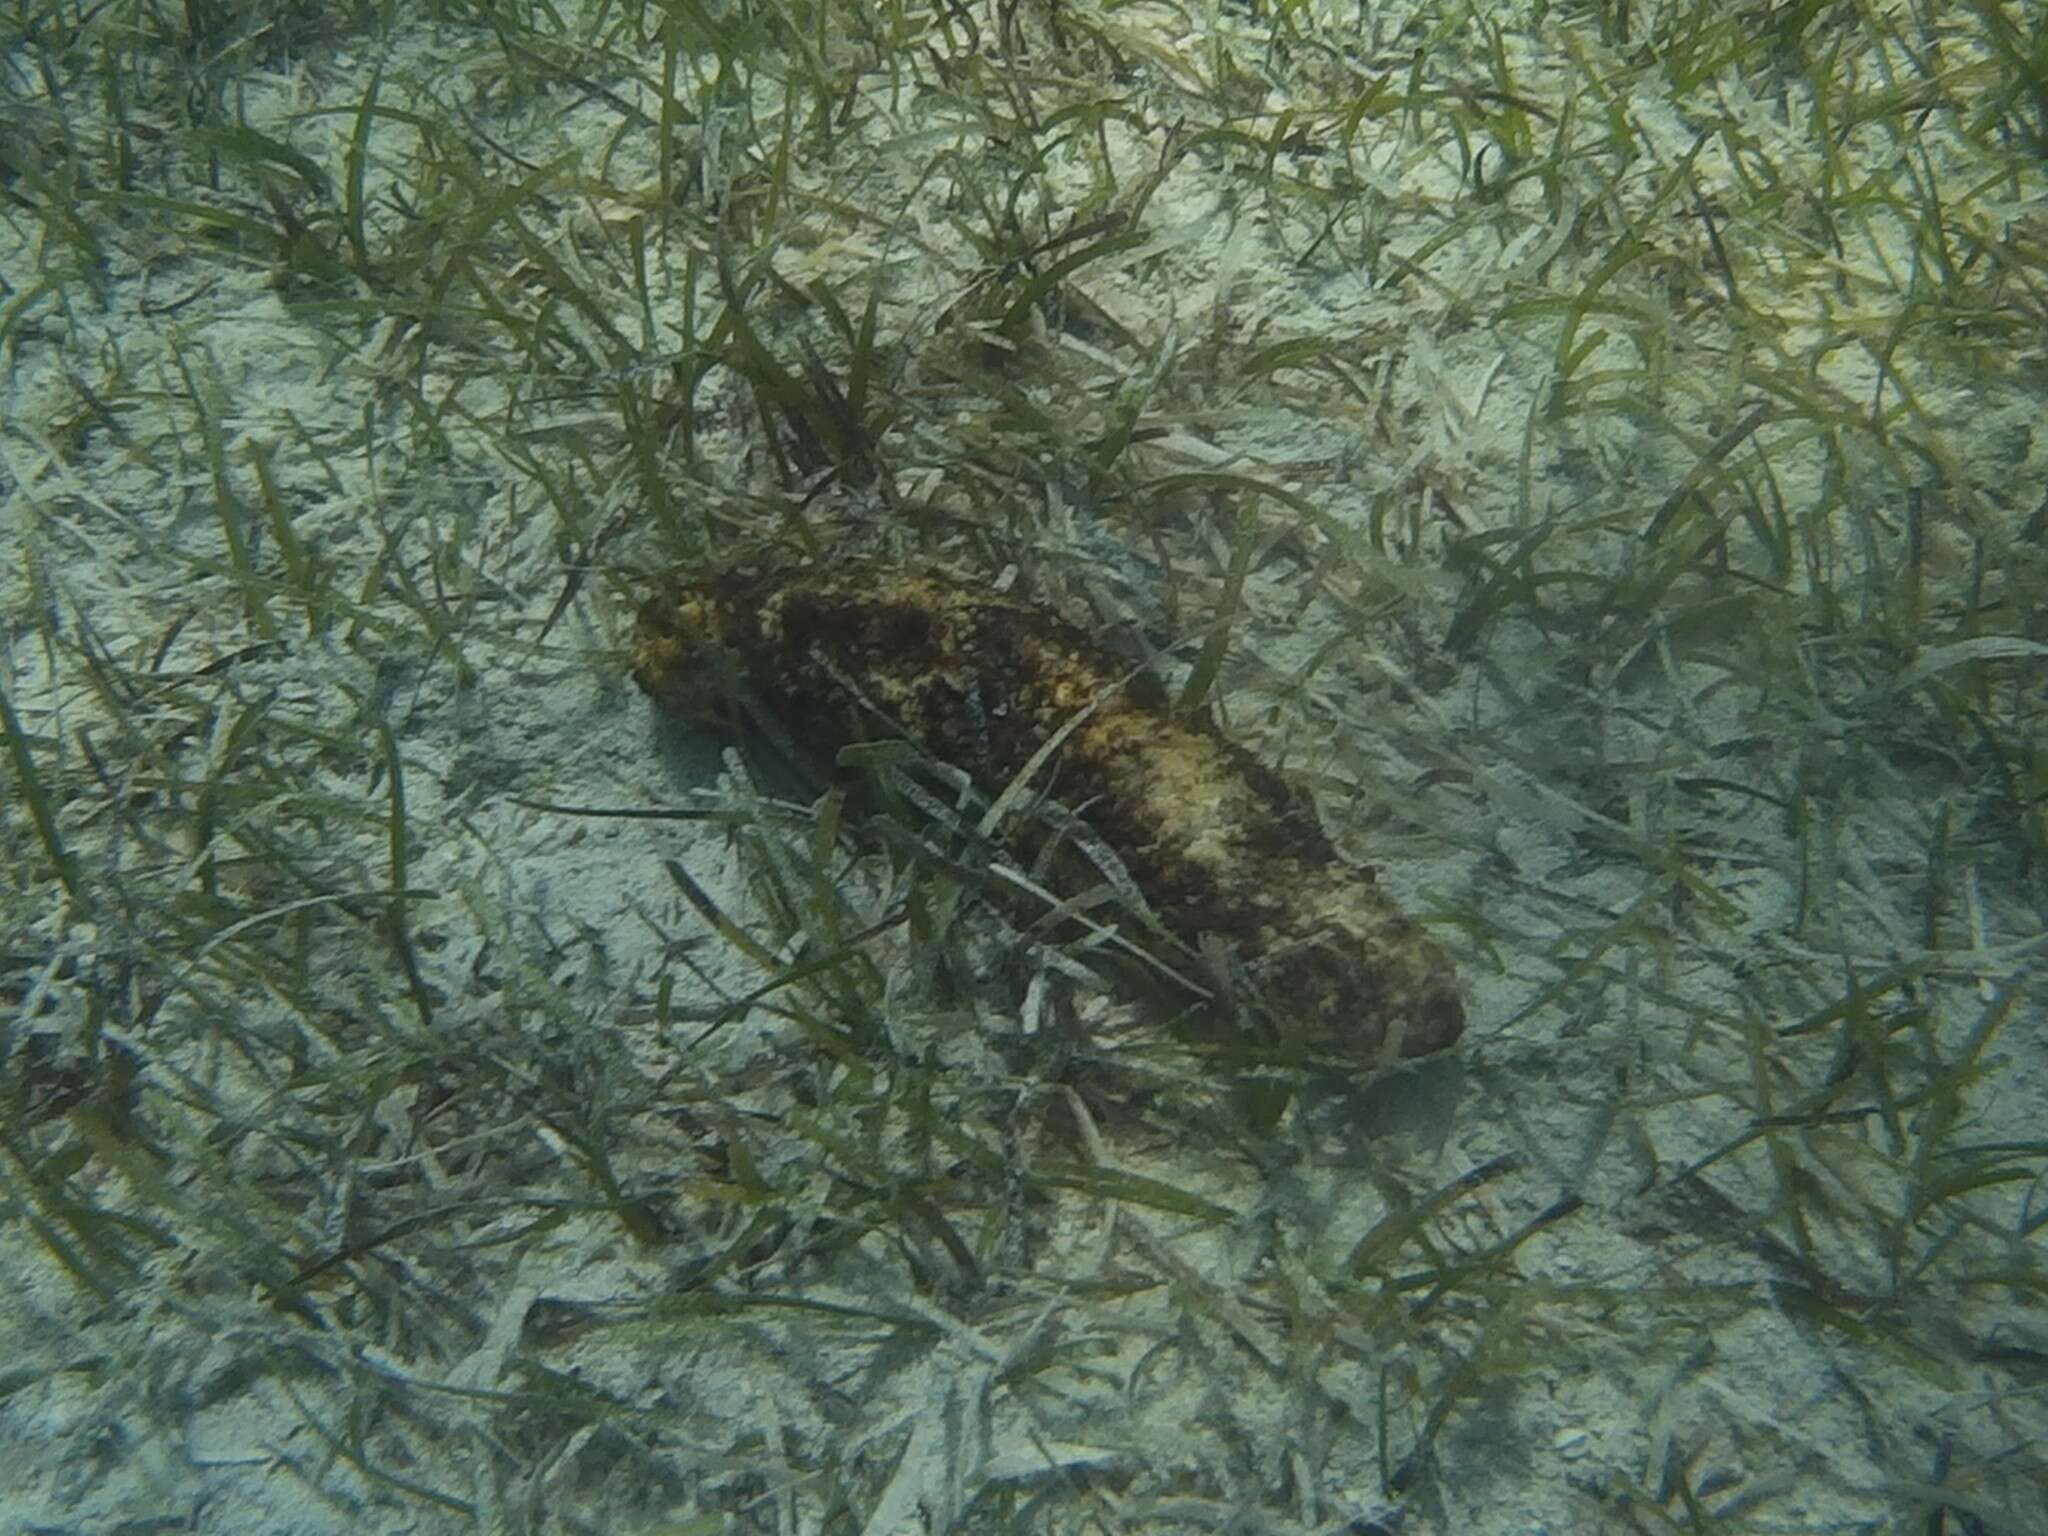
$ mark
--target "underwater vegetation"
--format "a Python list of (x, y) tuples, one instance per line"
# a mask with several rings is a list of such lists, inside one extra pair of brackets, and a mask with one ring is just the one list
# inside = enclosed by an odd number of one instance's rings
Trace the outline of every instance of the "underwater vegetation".
[[(774, 1531), (2033, 1532), (2048, 1501), (2048, 729), (2048, 22), (2029, 4), (1235, 0), (608, 0), (257, 5), (253, 0), (14, 0), (0, 31), (0, 1481), (23, 1528)], [(674, 606), (634, 636), (650, 588), (724, 592), (716, 631), (765, 638), (791, 591), (845, 597), (844, 634), (905, 581), (933, 600), (1013, 616), (1086, 684), (1080, 711), (956, 688), (921, 728), (908, 673), (845, 670), (820, 730), (818, 647), (750, 677), (687, 670)], [(1288, 916), (1249, 938), (1148, 871), (1114, 778), (1038, 773), (1102, 695), (1160, 769), (1176, 745), (1250, 786), (1303, 857), (1264, 865), (1245, 898)], [(1315, 912), (1347, 901), (1421, 955), (1425, 1057), (1331, 1060), (1328, 998), (1267, 987), (1257, 1030), (1214, 1015)], [(663, 694), (715, 684), (724, 718), (674, 721), (628, 683), (634, 660)], [(813, 572), (777, 595), (715, 572)]]

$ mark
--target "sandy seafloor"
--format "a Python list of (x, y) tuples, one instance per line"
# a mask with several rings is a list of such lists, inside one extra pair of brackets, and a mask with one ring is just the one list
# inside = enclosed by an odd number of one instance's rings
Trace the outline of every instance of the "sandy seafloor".
[[(1365, 388), (1151, 396), (1150, 472), (1221, 469), (1283, 485), (1340, 527), (1417, 526), (1365, 560), (1371, 622), (1346, 634), (1315, 563), (1327, 532), (1262, 548), (1218, 700), (1232, 730), (1311, 789), (1335, 838), (1442, 934), (1468, 990), (1460, 1049), (1364, 1088), (1315, 1087), (1250, 1156), (1192, 1056), (1151, 1056), (1158, 1016), (967, 898), (967, 984), (920, 974), (900, 928), (872, 940), (889, 1041), (869, 1066), (998, 1159), (982, 1166), (769, 1008), (701, 1037), (690, 1016), (764, 974), (680, 895), (671, 860), (752, 933), (775, 927), (760, 873), (810, 823), (764, 799), (729, 741), (657, 725), (620, 666), (639, 572), (693, 557), (628, 470), (617, 385), (485, 340), (490, 318), (466, 312), (415, 376), (404, 322), (343, 286), (310, 302), (263, 255), (173, 211), (79, 195), (72, 216), (105, 229), (90, 273), (22, 178), (0, 219), (0, 474), (7, 577), (1, 680), (77, 868), (67, 896), (10, 763), (5, 1184), (0, 1184), (0, 1532), (720, 1531), (2048, 1532), (2048, 1012), (2025, 775), (1972, 722), (2039, 732), (2044, 492), (2043, 338), (2016, 321), (1990, 376), (1901, 325), (1890, 344), (1913, 402), (1892, 428), (1941, 450), (1827, 457), (1789, 379), (1850, 410), (1885, 390), (1870, 360), (1911, 285), (1910, 229), (1870, 220), (1804, 272), (1773, 266), (1765, 231), (1721, 230), (1776, 338), (1746, 356), (1677, 276), (1657, 325), (1670, 398), (1530, 429), (1569, 323), (1633, 367), (1642, 265), (1571, 314), (1606, 255), (1590, 182), (1479, 222), (1450, 138), (1371, 116), (1353, 154), (1390, 195), (1377, 269), (1303, 238), (1220, 150), (1165, 177), (1143, 215), (1152, 246), (1076, 278), (1113, 325), (1039, 340), (1048, 368), (1138, 377), (1192, 337), (1325, 338)], [(249, 51), (234, 96), (243, 119), (342, 178), (372, 70), (387, 109), (365, 141), (375, 218), (430, 205), (401, 113), (460, 109), (490, 178), (580, 172), (528, 206), (524, 282), (567, 335), (640, 334), (617, 237), (659, 165), (643, 60), (590, 53), (547, 89), (510, 92), (488, 28), (426, 20)], [(841, 283), (856, 314), (873, 261), (894, 264), (884, 336), (926, 337), (975, 262), (919, 171), (942, 146), (992, 156), (955, 96), (864, 76), (841, 206), (914, 210), (911, 255), (816, 192), (777, 261), (792, 283)], [(1185, 676), (1230, 538), (1201, 520), (1139, 532), (1052, 482), (1011, 537), (1041, 596)], [(1155, 118), (1237, 49), (1253, 128), (1316, 105), (1317, 71), (1289, 82), (1248, 9), (1100, 7)], [(1781, 581), (1708, 560), (1658, 591), (1634, 536), (1751, 404), (1770, 406), (1707, 498), (1775, 497), (1805, 554)], [(1638, 574), (1603, 631), (1564, 577), (1464, 648), (1448, 642), (1481, 577), (1449, 544), (1552, 520), (1525, 569)], [(1796, 110), (1729, 71), (1690, 99), (1623, 104), (1652, 165), (1676, 165), (1708, 100), (1777, 163), (1818, 178)], [(772, 479), (742, 390), (715, 370), (696, 397), (701, 496), (758, 509)], [(178, 171), (177, 119), (137, 80), (136, 187), (261, 215), (262, 175)], [(2, 131), (54, 148), (107, 108), (86, 74), (49, 79), (12, 39)], [(836, 846), (850, 933), (893, 899), (885, 834), (855, 825)], [(260, 455), (308, 553), (347, 605), (308, 621), (261, 505)], [(1953, 185), (1955, 218), (2042, 236), (2040, 162), (2005, 185)], [(1402, 62), (1402, 8), (1303, 9), (1296, 25)], [(1408, 1240), (1349, 1277), (1345, 1259), (1396, 1207), (1482, 1169)], [(1503, 33), (1519, 85), (1556, 123), (1572, 73), (1533, 47), (1554, 25)], [(1618, 192), (1645, 246), (1703, 250), (1691, 191), (1645, 206)], [(411, 975), (389, 940), (391, 782), (403, 764)], [(951, 507), (945, 449), (898, 455), (903, 499)], [(1160, 136), (1117, 120), (1099, 142), (1129, 182), (1159, 158)], [(590, 1195), (602, 1160), (662, 1228), (649, 1242)], [(222, 528), (239, 525), (279, 623), (252, 620)], [(680, 307), (680, 246), (646, 253), (664, 326)], [(560, 807), (724, 809), (727, 821), (595, 819)], [(1739, 177), (1710, 151), (1692, 162), (1703, 196), (1740, 209)], [(1087, 157), (1071, 151), (1031, 185), (1083, 200)], [(1844, 128), (1839, 153), (1866, 169), (1909, 151)], [(921, 1214), (936, 1207), (978, 1252), (967, 1276)], [(945, 378), (895, 376), (933, 432)], [(953, 452), (971, 458), (993, 430), (963, 403)], [(1440, 84), (1486, 52), (1438, 35)], [(1349, 648), (1306, 689), (1277, 684), (1332, 645)], [(857, 525), (875, 506), (852, 492), (817, 515)], [(1899, 609), (1910, 520), (1918, 611)], [(575, 277), (615, 312), (555, 301)], [(951, 570), (990, 546), (936, 538)], [(836, 1093), (887, 1109), (833, 1120)]]

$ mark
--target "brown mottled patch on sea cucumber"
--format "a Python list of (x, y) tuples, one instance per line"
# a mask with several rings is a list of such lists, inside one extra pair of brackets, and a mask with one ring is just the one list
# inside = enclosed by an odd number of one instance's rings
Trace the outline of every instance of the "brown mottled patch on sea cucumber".
[(1450, 961), (1434, 940), (1378, 890), (1371, 870), (1340, 859), (1310, 811), (1279, 777), (1203, 720), (1172, 713), (1157, 685), (1051, 612), (985, 587), (940, 576), (800, 568), (681, 577), (642, 605), (630, 650), (634, 679), (661, 706), (701, 723), (743, 688), (806, 745), (837, 740), (855, 706), (849, 688), (934, 755), (963, 769), (995, 793), (1055, 734), (1093, 706), (1053, 755), (1053, 788), (1122, 859), (1162, 921), (1191, 944), (1213, 934), (1232, 944), (1276, 1016), (1290, 1021), (1306, 1040), (1374, 1063), (1443, 1050), (1461, 1035), (1464, 1011)]

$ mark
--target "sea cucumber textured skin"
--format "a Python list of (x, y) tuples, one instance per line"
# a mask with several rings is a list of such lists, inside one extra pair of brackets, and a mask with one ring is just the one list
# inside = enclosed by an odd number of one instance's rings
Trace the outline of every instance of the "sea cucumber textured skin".
[(1171, 712), (1157, 684), (1050, 612), (983, 586), (935, 575), (802, 567), (678, 577), (642, 605), (630, 648), (632, 676), (657, 705), (704, 724), (741, 688), (807, 747), (843, 741), (859, 702), (877, 709), (913, 741), (998, 792), (1056, 732), (1089, 710), (1051, 756), (1051, 786), (1122, 859), (1162, 922), (1189, 943), (1214, 934), (1235, 947), (1272, 1016), (1305, 1042), (1377, 1066), (1452, 1045), (1463, 1030), (1463, 1005), (1450, 961), (1434, 940), (1376, 887), (1372, 871), (1340, 859), (1311, 812), (1281, 779), (1203, 720)]

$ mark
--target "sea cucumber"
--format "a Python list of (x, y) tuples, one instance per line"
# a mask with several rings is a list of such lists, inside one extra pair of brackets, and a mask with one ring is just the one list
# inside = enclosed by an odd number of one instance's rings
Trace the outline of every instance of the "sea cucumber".
[(998, 793), (1058, 731), (1069, 732), (1049, 757), (1050, 786), (1121, 859), (1163, 924), (1191, 945), (1215, 935), (1233, 947), (1275, 1024), (1309, 1044), (1374, 1066), (1447, 1048), (1461, 1035), (1465, 1015), (1453, 968), (1439, 944), (1377, 888), (1372, 870), (1339, 857), (1308, 806), (1282, 780), (1204, 719), (1171, 710), (1157, 682), (1049, 611), (983, 586), (934, 574), (901, 574), (858, 567), (728, 571), (674, 578), (641, 606), (629, 652), (633, 678), (658, 705), (703, 724), (741, 693), (756, 700), (801, 744), (843, 741), (858, 711), (880, 712), (903, 735)]

